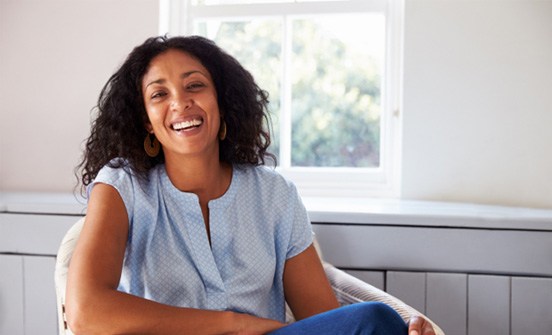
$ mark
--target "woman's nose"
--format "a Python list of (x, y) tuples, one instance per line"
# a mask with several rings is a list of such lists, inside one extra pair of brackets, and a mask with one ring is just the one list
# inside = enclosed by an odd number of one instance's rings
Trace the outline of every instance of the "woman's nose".
[(170, 109), (173, 111), (187, 110), (193, 103), (192, 99), (191, 98), (184, 95), (176, 95), (172, 100), (170, 104)]

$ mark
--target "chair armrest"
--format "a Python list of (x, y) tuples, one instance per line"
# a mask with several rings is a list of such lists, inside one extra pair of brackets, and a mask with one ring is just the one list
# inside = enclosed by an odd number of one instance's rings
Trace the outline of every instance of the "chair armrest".
[(418, 315), (422, 316), (431, 323), (435, 331), (436, 335), (445, 335), (439, 326), (427, 317), (415, 309), (401, 301), (401, 300), (351, 275), (350, 275), (328, 263), (324, 262), (323, 266), (329, 281), (340, 304), (345, 305), (367, 301), (374, 301), (384, 303), (391, 307), (402, 317), (405, 322), (408, 322), (413, 315)]

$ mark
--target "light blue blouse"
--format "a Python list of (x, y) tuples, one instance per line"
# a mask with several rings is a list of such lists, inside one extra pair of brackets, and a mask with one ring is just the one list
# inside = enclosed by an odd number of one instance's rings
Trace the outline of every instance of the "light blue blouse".
[(281, 321), (285, 321), (285, 304), (283, 288), (283, 273), (285, 261), (305, 250), (312, 242), (312, 229), (305, 209), (294, 186), (272, 169), (264, 167), (234, 166), (231, 185), (223, 196), (209, 202), (211, 246), (209, 242), (197, 195), (179, 191), (168, 178), (164, 165), (158, 165), (150, 171), (147, 178), (134, 175), (130, 169), (105, 167), (100, 171), (90, 189), (97, 183), (109, 184), (116, 188), (124, 201), (129, 216), (129, 233), (119, 290), (169, 305), (203, 309), (236, 311)]

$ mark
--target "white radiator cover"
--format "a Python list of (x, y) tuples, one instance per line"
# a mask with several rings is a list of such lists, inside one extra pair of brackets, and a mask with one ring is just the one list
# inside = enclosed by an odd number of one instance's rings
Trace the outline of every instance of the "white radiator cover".
[[(304, 201), (326, 260), (383, 289), (423, 312), (440, 325), (447, 335), (510, 334), (552, 334), (552, 320), (548, 317), (552, 306), (552, 210), (544, 210), (455, 203), (374, 199), (351, 199), (305, 198)], [(32, 333), (37, 327), (53, 334), (57, 326), (53, 277), (54, 258), (63, 235), (85, 212), (84, 202), (66, 194), (0, 193), (0, 264), (9, 276), (0, 281), (0, 295), (8, 298), (0, 300), (0, 310), (9, 311), (8, 322), (0, 323), (0, 333), (16, 334), (24, 329)]]

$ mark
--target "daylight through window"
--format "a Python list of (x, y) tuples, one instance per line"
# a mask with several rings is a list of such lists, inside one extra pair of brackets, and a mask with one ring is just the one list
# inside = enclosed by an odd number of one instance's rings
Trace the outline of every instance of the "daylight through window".
[(343, 1), (191, 0), (165, 1), (162, 14), (167, 23), (165, 28), (171, 34), (197, 34), (211, 39), (241, 62), (255, 77), (260, 87), (269, 92), (273, 143), (270, 149), (278, 158), (278, 169), (293, 180), (304, 195), (392, 195), (396, 190), (397, 150), (399, 95), (398, 74), (400, 38), (396, 26), (399, 19), (393, 10), (391, 0)]

